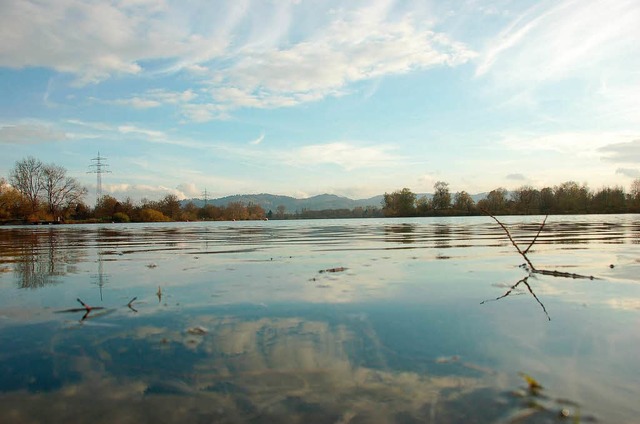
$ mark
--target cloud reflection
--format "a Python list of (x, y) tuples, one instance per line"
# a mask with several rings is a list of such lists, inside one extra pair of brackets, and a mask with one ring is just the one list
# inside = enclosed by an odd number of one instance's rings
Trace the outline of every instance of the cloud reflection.
[(209, 328), (207, 334), (193, 335), (184, 330), (147, 325), (98, 338), (81, 350), (74, 347), (87, 337), (70, 331), (54, 338), (52, 345), (56, 373), (80, 376), (79, 381), (71, 381), (54, 391), (38, 393), (5, 393), (0, 399), (0, 416), (14, 423), (39, 421), (54, 422), (129, 422), (158, 420), (162, 422), (194, 422), (200, 419), (228, 422), (383, 422), (423, 420), (433, 415), (448, 416), (466, 396), (490, 386), (480, 372), (431, 375), (370, 364), (362, 356), (362, 349), (377, 349), (373, 356), (384, 356), (380, 342), (373, 331), (358, 331), (347, 323), (334, 325), (323, 321), (306, 320), (296, 317), (261, 318), (253, 320), (208, 315), (192, 316), (188, 321)]

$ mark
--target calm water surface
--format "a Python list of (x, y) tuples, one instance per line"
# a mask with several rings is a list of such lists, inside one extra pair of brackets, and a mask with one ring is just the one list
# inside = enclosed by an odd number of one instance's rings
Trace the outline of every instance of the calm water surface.
[[(487, 217), (441, 219), (296, 221), (13, 227), (0, 227), (0, 423), (290, 422), (311, 423), (544, 423), (565, 422), (640, 423), (640, 216), (552, 216), (528, 254), (535, 268), (594, 278), (572, 278), (529, 272), (502, 229)], [(536, 234), (542, 217), (507, 217), (503, 220), (524, 250)], [(77, 299), (95, 308), (87, 312)]]

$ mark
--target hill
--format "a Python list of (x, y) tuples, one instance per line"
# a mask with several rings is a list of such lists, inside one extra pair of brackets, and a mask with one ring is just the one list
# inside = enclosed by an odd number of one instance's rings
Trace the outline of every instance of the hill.
[[(369, 207), (382, 208), (383, 195), (378, 195), (370, 198), (360, 199), (352, 199), (331, 194), (324, 194), (302, 199), (286, 196), (262, 193), (259, 194), (232, 195), (214, 199), (209, 199), (206, 203), (218, 206), (225, 206), (232, 202), (240, 202), (246, 204), (252, 203), (260, 206), (266, 211), (273, 210), (274, 214), (278, 206), (282, 205), (288, 213), (298, 211), (302, 211), (303, 209), (315, 211), (331, 209), (347, 209), (351, 210), (357, 207)], [(204, 199), (186, 199), (182, 201), (182, 205), (192, 202), (198, 207), (204, 206)], [(482, 193), (471, 196), (475, 202), (486, 197), (486, 193)], [(417, 194), (418, 198), (424, 196), (431, 198), (433, 194), (425, 193)]]

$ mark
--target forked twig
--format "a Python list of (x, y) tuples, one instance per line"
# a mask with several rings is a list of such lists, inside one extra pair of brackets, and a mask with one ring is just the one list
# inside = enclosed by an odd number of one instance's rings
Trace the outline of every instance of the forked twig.
[(550, 321), (551, 319), (544, 305), (535, 294), (530, 286), (527, 281), (529, 277), (529, 275), (520, 280), (515, 284), (501, 296), (494, 299), (489, 299), (481, 302), (481, 304), (492, 301), (496, 301), (506, 297), (510, 295), (521, 283), (525, 284), (528, 290), (535, 299), (539, 305), (540, 305), (548, 319)]
[(518, 252), (525, 260), (529, 266), (534, 273), (536, 269), (533, 265), (529, 259), (526, 254), (536, 240), (542, 229), (546, 221), (546, 217), (539, 230), (538, 233), (526, 250), (522, 251), (511, 235), (509, 231), (503, 223), (499, 221), (496, 217), (487, 211), (481, 208), (481, 211), (496, 221), (505, 232), (512, 244)]
[(528, 290), (542, 308), (549, 321), (551, 321), (551, 319), (544, 305), (538, 298), (530, 286), (527, 281), (528, 277), (525, 277), (522, 281), (526, 286)]
[(521, 283), (525, 284), (528, 290), (542, 308), (549, 321), (552, 320), (551, 319), (544, 305), (535, 294), (528, 282), (528, 279), (531, 274), (539, 274), (557, 277), (570, 278), (576, 279), (580, 278), (593, 280), (594, 276), (588, 276), (572, 273), (557, 271), (542, 270), (536, 269), (528, 257), (527, 254), (539, 237), (547, 221), (548, 215), (546, 215), (535, 236), (524, 251), (520, 248), (511, 235), (507, 227), (494, 216), (486, 210), (481, 209), (481, 211), (496, 221), (505, 232), (514, 247), (517, 251), (525, 260), (529, 267), (529, 276), (526, 277), (520, 280), (515, 284), (504, 294), (498, 298), (486, 300), (480, 303), (483, 304), (489, 301), (494, 301), (499, 300), (510, 295)]
[(541, 225), (540, 226), (538, 231), (536, 235), (529, 245), (524, 251), (523, 253), (526, 254), (534, 244), (537, 240), (539, 236), (545, 225), (548, 215), (546, 215)]

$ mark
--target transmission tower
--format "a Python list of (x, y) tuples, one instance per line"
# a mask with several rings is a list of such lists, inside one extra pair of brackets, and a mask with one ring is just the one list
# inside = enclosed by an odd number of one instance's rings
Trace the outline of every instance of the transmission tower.
[(93, 163), (90, 166), (91, 170), (87, 173), (94, 173), (97, 175), (96, 198), (96, 205), (98, 204), (102, 196), (102, 174), (112, 172), (106, 169), (109, 165), (104, 162), (107, 158), (101, 157), (99, 151), (97, 157), (91, 159)]
[(202, 193), (204, 201), (204, 206), (207, 206), (208, 198), (208, 193), (206, 187), (203, 193)]

